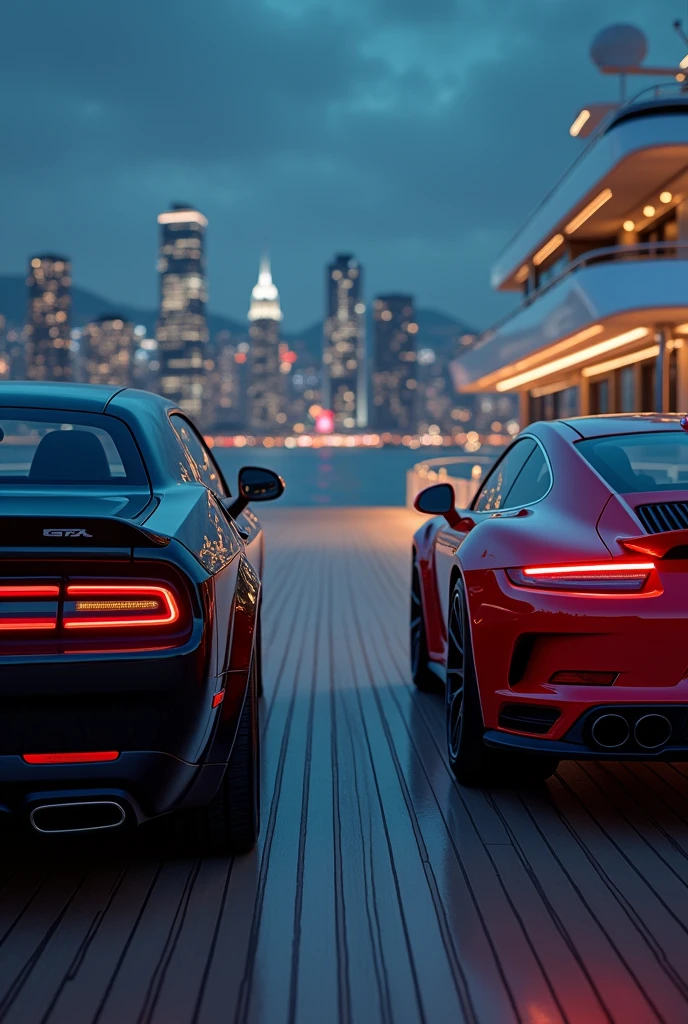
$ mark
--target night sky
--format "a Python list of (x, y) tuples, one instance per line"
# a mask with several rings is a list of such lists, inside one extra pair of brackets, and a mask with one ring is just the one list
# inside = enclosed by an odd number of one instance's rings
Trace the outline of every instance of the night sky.
[(349, 0), (325, 3), (311, 0), (3, 0), (0, 60), (2, 239), (0, 273), (22, 273), (30, 252), (56, 250), (73, 258), (75, 282), (109, 298), (150, 307), (156, 302), (156, 213), (174, 200), (196, 204), (208, 215), (210, 308), (244, 320), (262, 246), (269, 245), (288, 329), (297, 329), (322, 316), (324, 263), (337, 251), (352, 251), (365, 265), (367, 298), (379, 291), (411, 291), (421, 306), (438, 308), (483, 328), (507, 307), (490, 293), (488, 275), (493, 258), (582, 145), (568, 136), (568, 127), (582, 104), (616, 97), (616, 81), (599, 76), (587, 54), (596, 30), (618, 20), (637, 24), (649, 34), (651, 63), (677, 63), (686, 52), (670, 26), (674, 17), (688, 16), (685, 0)]

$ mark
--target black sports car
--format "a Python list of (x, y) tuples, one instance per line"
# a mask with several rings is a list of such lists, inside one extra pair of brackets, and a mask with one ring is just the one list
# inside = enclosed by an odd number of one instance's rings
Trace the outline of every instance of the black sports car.
[(284, 482), (268, 469), (241, 469), (237, 497), (232, 497), (205, 440), (177, 407), (150, 393), (101, 385), (0, 383), (0, 814), (26, 820), (39, 832), (65, 832), (120, 827), (173, 813), (176, 826), (208, 848), (242, 851), (254, 846), (259, 832), (259, 738), (256, 703), (260, 690), (260, 606), (263, 534), (247, 503), (278, 498)]

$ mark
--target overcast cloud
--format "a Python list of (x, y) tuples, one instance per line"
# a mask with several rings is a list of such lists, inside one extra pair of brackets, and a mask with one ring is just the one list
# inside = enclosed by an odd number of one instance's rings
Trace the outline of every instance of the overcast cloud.
[(346, 4), (308, 0), (124, 0), (106, 6), (91, 0), (5, 0), (0, 18), (3, 39), (0, 79), (2, 229), (0, 273), (21, 273), (30, 252), (55, 249), (73, 257), (75, 281), (109, 298), (150, 306), (156, 302), (156, 213), (171, 201), (194, 202), (207, 214), (211, 309), (244, 319), (261, 247), (269, 245), (289, 330), (303, 326), (322, 315), (324, 264), (335, 251), (353, 251), (365, 265), (367, 297), (384, 290), (411, 290), (420, 305), (444, 310), (482, 327), (505, 310), (505, 301), (489, 292), (490, 262), (582, 145), (568, 136), (568, 126), (583, 103), (616, 97), (616, 83), (597, 74), (587, 55), (595, 31), (616, 20), (637, 23), (650, 37), (650, 63), (677, 63), (684, 53), (670, 23), (685, 12), (668, 0), (434, 0), (349, 0)]

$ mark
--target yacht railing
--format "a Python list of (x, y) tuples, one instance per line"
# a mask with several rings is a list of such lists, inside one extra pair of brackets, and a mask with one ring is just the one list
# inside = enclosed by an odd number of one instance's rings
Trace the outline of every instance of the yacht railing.
[(505, 253), (537, 214), (540, 209), (560, 187), (597, 142), (612, 126), (615, 121), (623, 119), (623, 115), (635, 107), (641, 108), (645, 103), (650, 104), (654, 101), (672, 101), (688, 106), (688, 83), (666, 82), (645, 88), (634, 96), (613, 109), (605, 116), (591, 133), (584, 147), (575, 159), (560, 176), (551, 188), (547, 191), (520, 229), (515, 232), (501, 251), (500, 256)]
[(486, 473), (494, 462), (496, 457), (470, 455), (431, 459), (420, 462), (407, 472), (407, 485), (406, 489), (407, 507), (412, 508), (416, 497), (419, 492), (435, 483), (449, 483), (454, 487), (457, 507), (462, 508), (468, 507)]
[(464, 351), (488, 342), (504, 324), (541, 297), (567, 277), (585, 267), (604, 262), (616, 262), (658, 259), (688, 259), (688, 242), (668, 241), (659, 241), (625, 245), (608, 246), (587, 251), (568, 264), (561, 271), (528, 294), (521, 303), (480, 335), (473, 344), (469, 345)]

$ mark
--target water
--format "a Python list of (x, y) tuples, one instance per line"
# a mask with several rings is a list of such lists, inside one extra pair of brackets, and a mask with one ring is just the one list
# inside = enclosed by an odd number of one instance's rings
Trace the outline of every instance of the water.
[[(250, 448), (228, 449), (215, 448), (213, 452), (224, 473), (230, 488), (235, 493), (238, 469), (244, 465), (255, 465), (272, 469), (286, 480), (286, 491), (279, 504), (291, 506), (403, 506), (406, 499), (406, 471), (425, 459), (451, 457), (466, 454), (461, 448), (411, 450), (404, 447), (389, 447), (380, 449), (359, 448), (279, 449)], [(468, 465), (455, 475), (467, 476), (471, 472)]]

